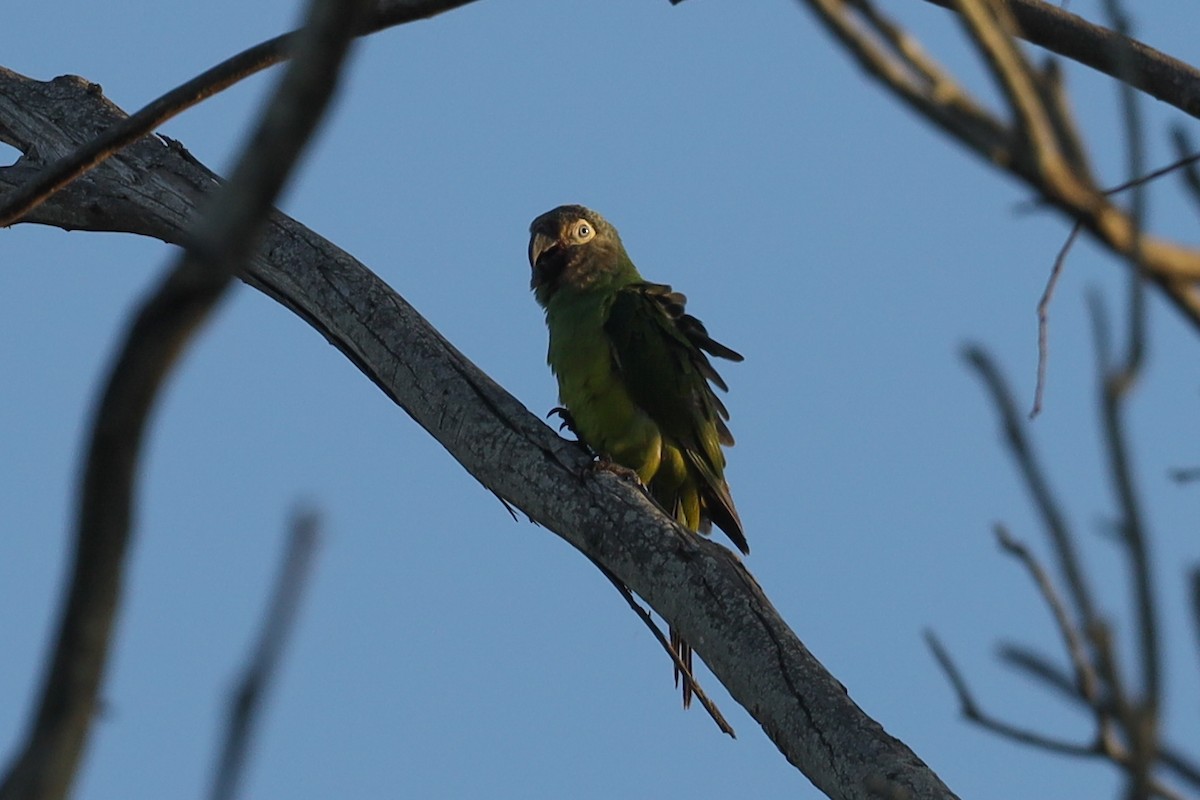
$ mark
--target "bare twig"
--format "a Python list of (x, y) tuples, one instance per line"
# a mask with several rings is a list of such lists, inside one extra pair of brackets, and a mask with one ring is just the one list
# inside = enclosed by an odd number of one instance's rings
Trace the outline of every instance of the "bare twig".
[(1038, 356), (1037, 371), (1033, 405), (1029, 413), (1029, 418), (1033, 419), (1040, 413), (1043, 403), (1047, 372), (1049, 341), (1049, 307), (1055, 290), (1063, 272), (1066, 257), (1082, 229), (1081, 224), (1076, 222), (1056, 257), (1042, 296), (1037, 306), (1038, 328)]
[(935, 658), (953, 687), (959, 700), (961, 713), (968, 720), (1013, 741), (1064, 755), (1090, 757), (1100, 755), (1096, 744), (1079, 744), (1048, 737), (1031, 730), (1009, 724), (988, 715), (981, 710), (962, 675), (944, 647), (931, 631), (925, 631), (925, 639)]
[[(122, 148), (148, 134), (175, 116), (252, 75), (291, 57), (298, 43), (299, 31), (293, 31), (259, 43), (225, 60), (168, 92), (82, 146), (47, 165), (38, 176), (7, 197), (0, 205), (0, 227), (11, 225), (59, 189), (97, 166)], [(465, 4), (473, 0), (378, 0), (372, 14), (360, 24), (355, 35), (368, 35), (393, 26), (430, 17)]]
[(1187, 467), (1185, 468), (1174, 468), (1168, 471), (1169, 478), (1177, 483), (1184, 484), (1194, 482), (1200, 479), (1200, 467)]
[(1200, 153), (1196, 153), (1186, 129), (1181, 125), (1175, 125), (1172, 129), (1172, 137), (1179, 159), (1176, 163), (1182, 167), (1181, 176), (1186, 190), (1196, 206), (1200, 209), (1200, 170), (1197, 166), (1197, 161), (1200, 161)]
[(1066, 123), (1066, 104), (1051, 91), (1051, 78), (1032, 72), (999, 21), (1014, 7), (1008, 0), (953, 0), (953, 7), (962, 9), (965, 23), (1008, 98), (1018, 125), (1007, 124), (988, 111), (942, 68), (923, 54), (919, 60), (910, 55), (921, 51), (914, 39), (868, 4), (870, 0), (801, 0), (871, 75), (913, 109), (989, 163), (1023, 180), (1044, 199), (1080, 224), (1109, 250), (1128, 259), (1138, 247), (1136, 267), (1149, 276), (1195, 327), (1200, 328), (1200, 251), (1154, 236), (1141, 236), (1135, 244), (1135, 228), (1128, 214), (1110, 202), (1085, 170), (1085, 148), (1075, 139), (1075, 126)]
[[(1113, 486), (1121, 513), (1119, 529), (1129, 555), (1135, 590), (1135, 614), (1138, 621), (1142, 663), (1143, 701), (1149, 711), (1157, 708), (1160, 689), (1159, 638), (1148, 545), (1141, 505), (1133, 480), (1131, 462), (1123, 424), (1123, 402), (1137, 377), (1144, 347), (1135, 342), (1141, 335), (1131, 332), (1126, 362), (1118, 368), (1112, 365), (1105, 353), (1104, 315), (1098, 300), (1091, 303), (1095, 339), (1101, 376), (1099, 389), (1106, 449)], [(1130, 316), (1130, 328), (1144, 325), (1144, 315), (1133, 309)]]
[(1101, 695), (1100, 684), (1083, 641), (1083, 637), (1055, 588), (1049, 575), (1024, 544), (1012, 538), (1004, 526), (996, 525), (996, 535), (1002, 548), (1021, 561), (1034, 580), (1044, 600), (1051, 611), (1066, 649), (1075, 674), (1075, 685), (1078, 692), (1093, 708), (1101, 709)]
[(314, 511), (297, 511), (291, 522), (284, 557), (271, 602), (256, 644), (235, 690), (230, 697), (227, 723), (210, 793), (211, 800), (232, 800), (237, 796), (242, 769), (248, 754), (254, 728), (266, 693), (274, 681), (286, 641), (294, 624), (301, 596), (307, 584), (318, 540), (320, 519)]
[[(1064, 697), (1091, 710), (1091, 706), (1081, 697), (1071, 676), (1045, 657), (1020, 646), (1009, 643), (1000, 645), (999, 657), (1010, 665), (1061, 693)], [(1183, 753), (1181, 749), (1160, 743), (1158, 757), (1160, 764), (1196, 789), (1200, 789), (1200, 766)], [(1105, 700), (1106, 705), (1111, 709), (1111, 703)]]
[(736, 740), (736, 734), (714, 703), (706, 695), (682, 659), (650, 615), (637, 601), (628, 588), (609, 570), (597, 560), (589, 556), (590, 560), (613, 585), (667, 653), (672, 660), (678, 673), (691, 688), (691, 694), (695, 696), (720, 730)]
[(974, 367), (984, 382), (1000, 415), (1007, 442), (1023, 479), (1042, 518), (1057, 558), (1059, 569), (1065, 578), (1076, 617), (1085, 624), (1096, 617), (1095, 605), (1075, 546), (1074, 539), (1063, 512), (1049, 485), (1048, 480), (1026, 436), (1024, 425), (1017, 410), (1013, 394), (990, 357), (979, 347), (971, 346), (965, 350), (964, 355), (969, 364)]
[[(1200, 84), (1200, 70), (1138, 41), (1093, 23), (1043, 0), (1004, 0), (1004, 4), (1017, 22), (1017, 35), (1032, 43), (1115, 78), (1123, 78), (1110, 57), (1116, 46), (1130, 53), (1134, 83), (1136, 88), (1195, 117), (1200, 117), (1200, 97), (1195, 90)], [(949, 9), (954, 9), (954, 0), (926, 0), (931, 3)]]
[(26, 743), (0, 785), (1, 800), (61, 800), (68, 792), (85, 745), (105, 665), (120, 594), (123, 565), (131, 528), (137, 462), (147, 419), (157, 393), (182, 349), (208, 316), (255, 243), (254, 236), (331, 95), (346, 47), (364, 3), (315, 0), (293, 62), (228, 184), (219, 191), (193, 239), (194, 243), (138, 312), (110, 374), (94, 421), (79, 502), (75, 562), (53, 657)]
[[(1142, 277), (1136, 270), (1132, 273), (1129, 291), (1128, 338), (1124, 363), (1104, 379), (1105, 430), (1110, 442), (1111, 463), (1123, 517), (1121, 528), (1128, 546), (1134, 575), (1136, 617), (1138, 621), (1143, 688), (1141, 704), (1142, 725), (1150, 729), (1143, 758), (1152, 758), (1157, 727), (1157, 710), (1161, 701), (1160, 656), (1156, 606), (1152, 592), (1152, 578), (1144, 520), (1135, 488), (1120, 415), (1123, 403), (1139, 374), (1145, 359), (1147, 326), (1145, 289)], [(1106, 0), (1105, 7), (1114, 29), (1121, 38), (1112, 55), (1121, 79), (1118, 86), (1125, 123), (1130, 176), (1143, 174), (1144, 150), (1142, 128), (1136, 94), (1132, 86), (1136, 79), (1133, 56), (1128, 46), (1130, 22), (1118, 0)], [(1138, 183), (1133, 186), (1130, 215), (1136, 230), (1132, 257), (1138, 261), (1146, 203), (1145, 187)]]

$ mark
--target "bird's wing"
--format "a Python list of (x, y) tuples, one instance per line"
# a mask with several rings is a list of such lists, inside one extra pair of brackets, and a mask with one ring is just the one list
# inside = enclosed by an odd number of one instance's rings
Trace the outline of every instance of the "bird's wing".
[(707, 355), (742, 362), (743, 356), (710, 338), (702, 322), (685, 312), (686, 297), (665, 285), (642, 282), (623, 287), (615, 296), (604, 329), (611, 343), (615, 365), (632, 398), (655, 422), (666, 436), (677, 442), (701, 483), (707, 514), (744, 553), (747, 549), (741, 525), (723, 474), (725, 460), (720, 446), (735, 443), (726, 423), (729, 413), (712, 388), (728, 389)]

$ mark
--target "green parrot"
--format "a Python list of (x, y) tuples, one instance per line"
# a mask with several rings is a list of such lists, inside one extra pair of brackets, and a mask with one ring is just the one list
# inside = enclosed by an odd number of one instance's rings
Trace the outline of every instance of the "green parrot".
[[(724, 475), (725, 459), (722, 447), (735, 443), (726, 423), (728, 412), (712, 388), (728, 389), (705, 354), (740, 362), (743, 356), (711, 339), (702, 323), (684, 311), (686, 298), (666, 285), (645, 282), (626, 252), (615, 228), (597, 213), (579, 205), (563, 205), (534, 219), (528, 253), (532, 272), (531, 285), (538, 303), (544, 308), (549, 334), (548, 362), (557, 378), (560, 398), (574, 433), (599, 457), (636, 472), (655, 500), (685, 528), (708, 535), (714, 522), (743, 554), (750, 552)], [(691, 672), (691, 647), (672, 629), (672, 645)], [(691, 686), (684, 680), (683, 706), (691, 704)]]

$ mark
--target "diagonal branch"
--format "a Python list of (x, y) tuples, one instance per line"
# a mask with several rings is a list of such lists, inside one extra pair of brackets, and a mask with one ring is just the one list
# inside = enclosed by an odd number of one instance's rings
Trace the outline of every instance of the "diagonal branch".
[(1046, 736), (1035, 731), (1007, 723), (984, 712), (975, 699), (961, 672), (940, 640), (930, 631), (926, 631), (925, 636), (927, 644), (939, 665), (954, 689), (958, 699), (962, 715), (968, 720), (1009, 740), (1059, 754), (1080, 757), (1094, 757), (1101, 754), (1096, 744), (1082, 744), (1065, 741)]
[(232, 695), (224, 738), (209, 797), (213, 800), (233, 800), (237, 795), (238, 785), (249, 750), (254, 728), (265, 694), (274, 680), (286, 640), (294, 623), (302, 593), (306, 585), (318, 541), (320, 519), (315, 511), (300, 511), (295, 514), (291, 523), (285, 556), (266, 617), (252, 655)]
[(818, 19), (867, 73), (918, 113), (993, 166), (1022, 180), (1044, 200), (1081, 225), (1102, 245), (1148, 277), (1195, 327), (1200, 330), (1200, 250), (1157, 236), (1140, 234), (1129, 214), (1113, 204), (1095, 184), (1086, 170), (1085, 150), (1075, 137), (1061, 94), (1053, 89), (1053, 74), (1033, 75), (999, 21), (1002, 9), (1012, 9), (1012, 0), (953, 0), (952, 7), (964, 9), (971, 35), (999, 79), (1019, 124), (1014, 128), (989, 111), (931, 59), (921, 54), (920, 44), (899, 26), (888, 20), (867, 0), (798, 0), (816, 14)]
[[(1070, 675), (1045, 657), (1022, 647), (1012, 644), (1002, 644), (999, 649), (1000, 659), (1055, 690), (1068, 699), (1087, 706), (1087, 702), (1079, 693)], [(1163, 767), (1171, 771), (1180, 779), (1188, 783), (1195, 789), (1200, 789), (1200, 764), (1196, 764), (1185, 755), (1183, 749), (1160, 743), (1158, 758)]]
[(991, 358), (982, 348), (971, 346), (965, 350), (964, 357), (981, 377), (1000, 416), (1006, 440), (1016, 462), (1021, 475), (1041, 516), (1057, 558), (1059, 569), (1066, 580), (1075, 614), (1085, 626), (1098, 618), (1096, 608), (1075, 544), (1074, 536), (1040, 462), (1033, 451), (1011, 390)]
[[(123, 119), (94, 138), (48, 164), (36, 178), (27, 182), (0, 203), (0, 227), (11, 225), (56, 191), (98, 165), (124, 147), (151, 133), (173, 117), (260, 71), (290, 58), (298, 45), (299, 31), (293, 31), (257, 44), (229, 58), (164, 94), (134, 114)], [(465, 4), (473, 0), (378, 0), (375, 8), (358, 28), (356, 35), (368, 35), (390, 27), (433, 16)]]
[[(785, 757), (829, 797), (864, 800), (877, 791), (903, 790), (913, 797), (947, 800), (954, 795), (906, 745), (888, 734), (850, 699), (844, 687), (821, 666), (781, 617), (740, 561), (723, 547), (690, 534), (666, 516), (640, 492), (612, 474), (588, 469), (588, 459), (572, 442), (565, 441), (473, 365), (385, 283), (349, 255), (282, 214), (274, 214), (243, 278), (311, 323), (428, 432), (482, 484), (604, 566), (692, 642), (713, 673), (760, 724)], [(150, 138), (141, 140), (31, 212), (30, 221), (72, 229), (127, 231), (179, 243), (201, 193), (215, 184), (214, 175), (174, 150)], [(120, 111), (76, 80), (39, 83), (0, 69), (0, 128), (26, 124), (37, 137), (69, 149), (98, 124), (110, 124)], [(38, 168), (24, 163), (0, 170), (0, 189), (11, 189)], [(124, 190), (123, 175), (140, 180), (137, 195)]]
[[(1016, 35), (1034, 44), (1115, 78), (1125, 79), (1111, 58), (1113, 52), (1128, 52), (1131, 60), (1130, 80), (1132, 86), (1195, 117), (1200, 117), (1200, 70), (1130, 37), (1090, 22), (1060, 6), (1041, 0), (1002, 0), (1017, 23)], [(953, 11), (955, 0), (925, 0), (933, 4)]]

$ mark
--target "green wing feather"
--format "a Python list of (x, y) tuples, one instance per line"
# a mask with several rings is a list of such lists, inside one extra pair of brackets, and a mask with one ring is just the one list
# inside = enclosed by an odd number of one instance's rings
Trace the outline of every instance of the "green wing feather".
[(715, 522), (744, 554), (749, 551), (724, 473), (725, 461), (721, 446), (735, 443), (727, 425), (728, 412), (712, 387), (728, 388), (709, 360), (708, 354), (738, 362), (744, 357), (712, 339), (700, 321), (685, 312), (686, 297), (665, 285), (641, 282), (625, 286), (616, 293), (604, 329), (612, 348), (615, 367), (634, 402), (656, 423), (673, 458), (665, 457), (660, 472), (649, 485), (656, 498), (683, 520), (695, 519), (694, 527), (704, 532)]

